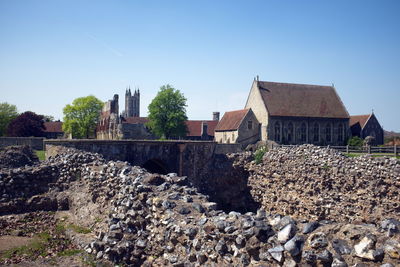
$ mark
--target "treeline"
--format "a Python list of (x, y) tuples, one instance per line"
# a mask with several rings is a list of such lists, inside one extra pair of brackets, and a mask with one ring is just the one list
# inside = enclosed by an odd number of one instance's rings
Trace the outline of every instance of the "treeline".
[(45, 129), (44, 122), (50, 121), (54, 121), (54, 117), (47, 115), (41, 115), (30, 111), (26, 111), (22, 113), (19, 113), (16, 106), (6, 102), (2, 102), (4, 103), (0, 103), (0, 136), (24, 137), (28, 137), (32, 136), (36, 137), (40, 137), (44, 136), (44, 131)]

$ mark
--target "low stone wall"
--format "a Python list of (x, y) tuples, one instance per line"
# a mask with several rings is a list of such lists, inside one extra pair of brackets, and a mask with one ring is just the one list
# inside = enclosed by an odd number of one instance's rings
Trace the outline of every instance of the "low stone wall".
[(40, 137), (0, 137), (0, 147), (3, 147), (17, 145), (26, 145), (31, 147), (32, 149), (37, 150), (44, 150), (44, 138)]

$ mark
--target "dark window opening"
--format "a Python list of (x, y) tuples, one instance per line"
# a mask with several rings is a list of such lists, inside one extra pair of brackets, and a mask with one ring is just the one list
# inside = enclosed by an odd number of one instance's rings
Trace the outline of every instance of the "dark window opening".
[(279, 142), (281, 139), (281, 129), (280, 124), (281, 123), (277, 122), (275, 124), (275, 141)]
[(301, 124), (300, 133), (300, 138), (301, 142), (305, 142), (306, 140), (306, 124), (304, 123)]
[(329, 122), (326, 126), (325, 130), (326, 140), (327, 142), (331, 142), (331, 125)]
[(291, 123), (289, 123), (288, 128), (287, 138), (288, 142), (292, 142), (293, 130), (293, 124)]
[(314, 142), (318, 142), (319, 140), (319, 124), (317, 123), (314, 124), (313, 133), (313, 140)]
[(343, 140), (343, 124), (340, 123), (338, 129), (338, 141), (342, 142)]

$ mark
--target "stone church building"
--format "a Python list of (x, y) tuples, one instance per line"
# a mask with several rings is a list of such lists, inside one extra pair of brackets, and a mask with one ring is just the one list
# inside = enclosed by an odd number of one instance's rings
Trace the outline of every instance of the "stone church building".
[(298, 144), (309, 143), (317, 145), (345, 145), (350, 134), (349, 127), (349, 114), (333, 86), (326, 86), (259, 81), (257, 77), (253, 82), (245, 107), (247, 109), (251, 108), (261, 125), (260, 130), (260, 139), (264, 141), (271, 140), (281, 144)]
[(122, 113), (122, 115), (124, 118), (135, 117), (140, 117), (140, 93), (139, 89), (135, 90), (133, 95), (132, 96), (131, 92), (130, 88), (126, 90), (125, 97), (125, 109)]

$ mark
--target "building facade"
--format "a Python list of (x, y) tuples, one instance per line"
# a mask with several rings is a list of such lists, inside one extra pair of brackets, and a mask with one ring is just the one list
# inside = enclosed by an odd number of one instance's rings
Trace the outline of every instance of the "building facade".
[(260, 138), (260, 125), (256, 117), (251, 108), (247, 109), (239, 110), (234, 111), (226, 112), (220, 121), (215, 129), (215, 141), (219, 143), (223, 143), (227, 144), (238, 143), (245, 145), (250, 144), (257, 142)]
[(372, 145), (384, 145), (384, 131), (376, 117), (373, 113), (365, 115), (355, 115), (350, 117), (350, 127), (352, 136), (357, 136), (364, 139), (368, 136), (374, 137), (374, 140), (372, 141)]
[(260, 139), (264, 141), (271, 140), (281, 144), (300, 144), (309, 143), (317, 145), (345, 145), (350, 134), (349, 127), (349, 115), (346, 109), (333, 86), (325, 86), (259, 81), (257, 77), (253, 82), (245, 107), (252, 109), (256, 117), (261, 124), (260, 131)]

